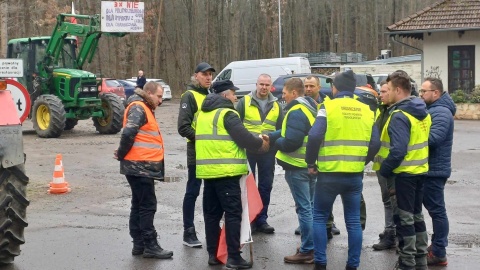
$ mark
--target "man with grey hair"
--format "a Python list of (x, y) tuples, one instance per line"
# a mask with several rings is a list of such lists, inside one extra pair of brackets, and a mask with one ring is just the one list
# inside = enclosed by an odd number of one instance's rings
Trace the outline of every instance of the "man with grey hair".
[(192, 84), (188, 85), (186, 92), (182, 94), (177, 125), (178, 131), (181, 136), (187, 138), (187, 156), (188, 178), (186, 186), (186, 190), (183, 203), (183, 225), (184, 229), (183, 238), (183, 244), (187, 246), (200, 248), (203, 244), (197, 239), (194, 223), (194, 215), (195, 203), (200, 191), (201, 183), (201, 179), (196, 179), (195, 144), (195, 130), (196, 120), (202, 104), (212, 83), (212, 74), (216, 70), (205, 62), (198, 64), (192, 77)]
[(444, 92), (442, 80), (435, 78), (426, 78), (421, 87), (420, 96), (425, 102), (432, 119), (432, 123), (428, 139), (429, 151), (428, 161), (429, 167), (424, 183), (424, 191), (423, 204), (427, 210), (432, 219), (433, 229), (431, 244), (428, 249), (427, 262), (428, 265), (446, 266), (448, 264), (446, 256), (446, 247), (448, 243), (449, 223), (445, 206), (444, 190), (447, 179), (451, 176), (451, 157), (453, 141), (454, 121), (454, 117), (456, 110), (455, 104), (448, 93)]

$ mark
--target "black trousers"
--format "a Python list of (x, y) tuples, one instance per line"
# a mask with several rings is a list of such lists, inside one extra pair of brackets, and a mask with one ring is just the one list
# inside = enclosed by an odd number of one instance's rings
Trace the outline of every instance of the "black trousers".
[(154, 182), (153, 178), (143, 177), (138, 176), (126, 175), (126, 177), (132, 191), (131, 208), (129, 223), (130, 234), (133, 239), (157, 237), (155, 235), (156, 232), (153, 224), (154, 218), (157, 208), (157, 201), (155, 193)]
[(225, 217), (226, 239), (228, 255), (231, 258), (237, 258), (240, 253), (240, 229), (242, 217), (241, 191), (239, 183), (241, 176), (228, 177), (213, 179), (208, 179), (204, 181), (203, 207), (207, 247), (208, 254), (216, 254), (218, 246), (220, 231), (220, 220), (225, 212)]

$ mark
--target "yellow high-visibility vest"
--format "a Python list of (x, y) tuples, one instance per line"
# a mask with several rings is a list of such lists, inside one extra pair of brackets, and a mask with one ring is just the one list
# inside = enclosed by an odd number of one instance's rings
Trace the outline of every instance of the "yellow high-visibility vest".
[(410, 114), (401, 110), (395, 110), (390, 115), (381, 133), (381, 147), (377, 155), (374, 160), (374, 164), (372, 169), (377, 171), (380, 170), (381, 165), (388, 155), (390, 148), (390, 138), (388, 134), (388, 127), (394, 113), (402, 113), (407, 117), (411, 124), (410, 137), (407, 150), (407, 154), (399, 167), (396, 168), (392, 171), (397, 174), (402, 173), (406, 173), (416, 175), (427, 173), (429, 168), (428, 163), (428, 157), (429, 153), (428, 142), (431, 124), (431, 117), (429, 114), (424, 120), (418, 120)]
[(233, 176), (248, 174), (247, 159), (245, 149), (238, 146), (232, 139), (225, 128), (224, 123), (224, 118), (226, 113), (231, 111), (239, 115), (235, 110), (225, 108), (221, 108), (208, 112), (201, 111), (198, 115), (198, 122), (196, 128), (195, 142), (196, 156), (196, 177), (200, 179), (210, 179)]
[(327, 130), (324, 141), (321, 145), (318, 156), (317, 167), (320, 172), (340, 172), (351, 173), (362, 172), (364, 169), (369, 144), (374, 123), (374, 112), (371, 111), (369, 106), (359, 101), (352, 98), (345, 97), (326, 101), (323, 104), (327, 114)]
[(249, 94), (244, 97), (245, 100), (244, 113), (245, 116), (243, 122), (245, 127), (254, 135), (267, 134), (276, 130), (276, 123), (280, 114), (280, 108), (277, 102), (274, 102), (272, 107), (266, 116), (266, 117), (262, 123), (259, 109), (251, 104), (252, 98)]
[[(292, 152), (286, 153), (288, 152), (277, 151), (276, 158), (284, 162), (297, 167), (303, 168), (307, 168), (307, 163), (305, 162), (306, 146), (308, 138), (308, 134), (306, 134), (304, 138), (302, 146), (296, 150)], [(283, 121), (282, 125), (281, 136), (285, 137), (288, 115), (295, 110), (301, 110), (307, 117), (309, 121), (310, 125), (313, 125), (315, 118), (307, 107), (303, 104), (300, 103), (293, 106), (287, 113)]]
[[(194, 99), (195, 101), (197, 106), (197, 110), (194, 114), (194, 118), (192, 121), (191, 126), (195, 131), (197, 119), (198, 115), (201, 110), (201, 107), (203, 102), (206, 97), (207, 96), (194, 90), (187, 90), (186, 92), (182, 94), (182, 98), (185, 93), (190, 92), (192, 95), (193, 93)], [(187, 138), (187, 142), (190, 142), (189, 138), (188, 140)]]

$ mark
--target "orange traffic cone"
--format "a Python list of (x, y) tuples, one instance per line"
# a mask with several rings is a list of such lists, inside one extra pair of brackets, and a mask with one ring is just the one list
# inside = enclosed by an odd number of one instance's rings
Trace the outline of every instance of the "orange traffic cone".
[(68, 182), (65, 181), (64, 170), (62, 160), (62, 156), (61, 154), (57, 154), (55, 161), (55, 167), (53, 175), (53, 179), (50, 183), (50, 187), (48, 191), (51, 194), (58, 194), (67, 193), (71, 191), (71, 190), (68, 186)]

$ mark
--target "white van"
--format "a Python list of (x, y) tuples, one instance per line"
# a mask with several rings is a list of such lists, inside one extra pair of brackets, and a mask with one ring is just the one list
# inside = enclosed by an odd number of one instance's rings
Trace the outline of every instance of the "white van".
[(284, 58), (279, 58), (265, 59), (241, 61), (234, 61), (229, 64), (215, 77), (214, 81), (230, 79), (240, 90), (236, 90), (236, 94), (239, 98), (250, 93), (251, 91), (256, 89), (256, 83), (259, 75), (264, 73), (270, 75), (272, 78), (272, 82), (281, 75), (307, 73), (311, 73), (310, 63), (307, 58), (301, 57), (288, 57)]

